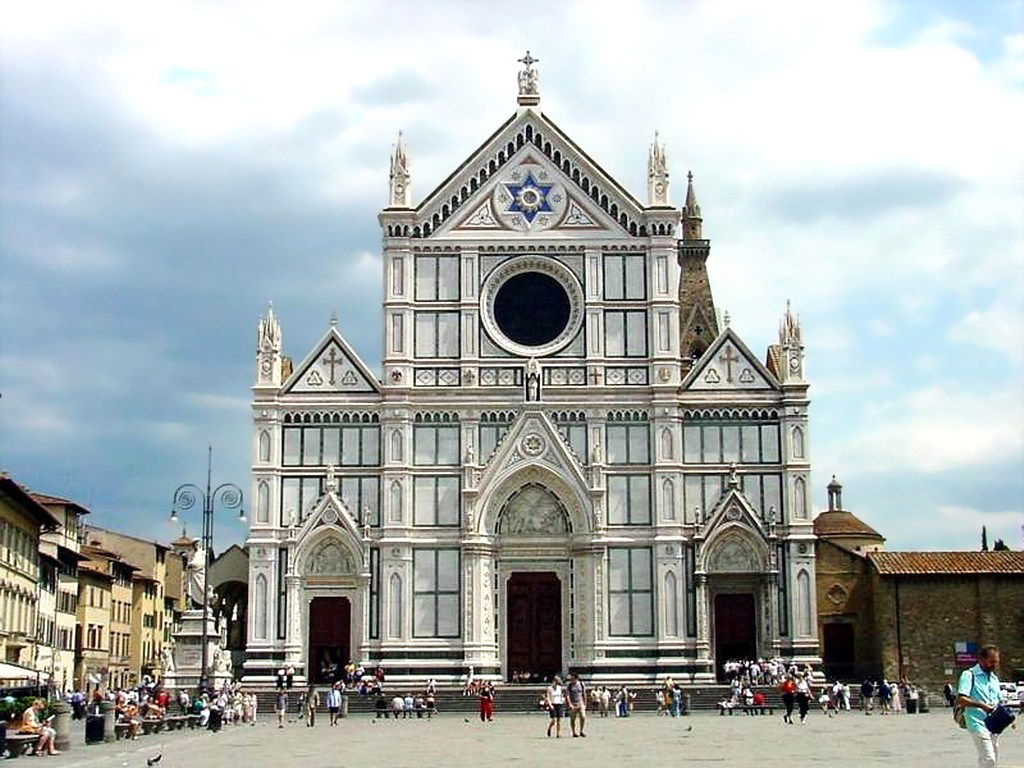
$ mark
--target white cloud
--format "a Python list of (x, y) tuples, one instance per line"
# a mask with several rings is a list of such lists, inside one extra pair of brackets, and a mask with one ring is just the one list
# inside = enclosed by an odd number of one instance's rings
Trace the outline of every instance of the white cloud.
[(1017, 295), (999, 295), (987, 307), (970, 311), (954, 323), (947, 331), (946, 338), (952, 342), (971, 345), (993, 350), (1017, 362), (1024, 360), (1024, 297)]
[(889, 472), (906, 470), (929, 473), (954, 471), (961, 468), (986, 464), (1024, 454), (1024, 433), (1020, 428), (1024, 420), (1024, 402), (1018, 389), (1001, 389), (983, 396), (969, 391), (955, 391), (934, 386), (911, 392), (900, 398), (876, 406), (864, 425), (852, 432), (844, 442), (834, 446), (838, 465), (849, 471)]

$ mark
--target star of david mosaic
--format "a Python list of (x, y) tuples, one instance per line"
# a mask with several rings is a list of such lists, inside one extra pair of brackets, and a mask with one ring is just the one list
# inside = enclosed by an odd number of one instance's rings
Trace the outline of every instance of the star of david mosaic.
[(530, 224), (539, 212), (553, 212), (547, 196), (554, 184), (542, 184), (533, 178), (532, 172), (528, 172), (525, 179), (520, 183), (509, 183), (503, 184), (512, 197), (512, 201), (505, 213), (520, 213)]

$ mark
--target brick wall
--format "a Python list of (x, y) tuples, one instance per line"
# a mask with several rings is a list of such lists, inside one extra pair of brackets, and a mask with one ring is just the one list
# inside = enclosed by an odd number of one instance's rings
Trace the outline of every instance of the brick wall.
[(842, 676), (855, 680), (867, 676), (876, 676), (879, 671), (879, 654), (874, 622), (874, 599), (870, 574), (871, 566), (865, 557), (819, 539), (816, 551), (816, 583), (819, 637), (823, 641), (822, 649), (825, 654), (825, 625), (831, 623), (853, 624), (855, 661), (853, 669)]

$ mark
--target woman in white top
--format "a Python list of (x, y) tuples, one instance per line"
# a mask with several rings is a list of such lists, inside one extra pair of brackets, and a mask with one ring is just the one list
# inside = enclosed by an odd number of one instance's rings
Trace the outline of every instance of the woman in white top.
[(547, 737), (551, 736), (552, 727), (554, 726), (556, 731), (556, 738), (560, 738), (562, 718), (564, 713), (564, 690), (559, 677), (555, 676), (546, 691), (546, 698), (549, 714), (549, 724), (547, 728)]

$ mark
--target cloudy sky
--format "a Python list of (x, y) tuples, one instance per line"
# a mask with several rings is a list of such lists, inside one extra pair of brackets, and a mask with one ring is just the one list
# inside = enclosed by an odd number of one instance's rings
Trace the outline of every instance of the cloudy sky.
[[(818, 508), (831, 473), (843, 480), (845, 505), (886, 534), (891, 548), (976, 548), (982, 527), (1019, 549), (1024, 503), (1024, 5), (1019, 2), (842, 2), (749, 2), (577, 3), (161, 3), (6, 3), (0, 24), (0, 466), (34, 489), (74, 497), (93, 509), (93, 522), (163, 539), (176, 533), (165, 520), (174, 486), (204, 477), (206, 443), (214, 444), (214, 477), (248, 486), (249, 413), (257, 317), (271, 298), (282, 320), (286, 353), (301, 360), (337, 310), (341, 329), (373, 368), (380, 358), (380, 233), (374, 215), (386, 202), (388, 153), (395, 134), (403, 128), (412, 155), (414, 198), (427, 193), (514, 110), (516, 60), (528, 47), (539, 60), (543, 110), (638, 197), (644, 196), (646, 151), (655, 129), (667, 143), (676, 204), (682, 201), (686, 169), (693, 169), (712, 247), (710, 270), (717, 302), (752, 349), (764, 351), (788, 298), (803, 320), (811, 382), (813, 484)], [(218, 548), (245, 535), (226, 515), (218, 524)]]

